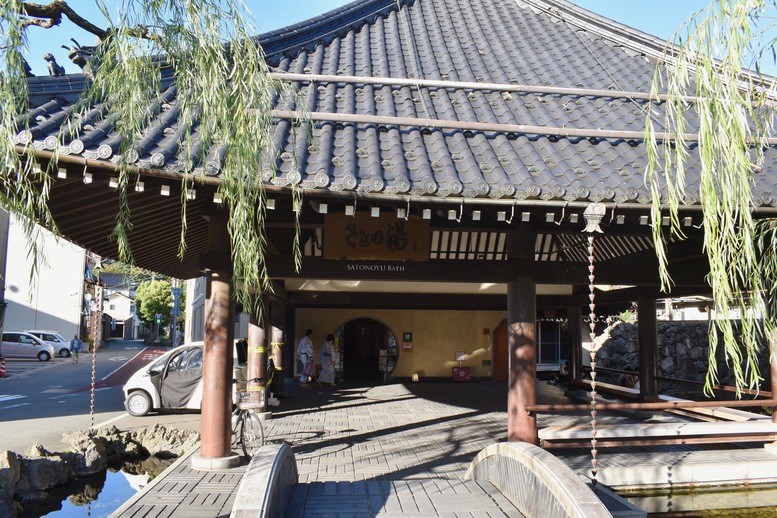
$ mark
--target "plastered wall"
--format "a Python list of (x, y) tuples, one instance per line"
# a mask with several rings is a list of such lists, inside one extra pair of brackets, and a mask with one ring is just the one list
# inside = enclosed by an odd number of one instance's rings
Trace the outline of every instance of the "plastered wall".
[[(320, 350), (327, 333), (333, 333), (348, 321), (359, 318), (371, 318), (381, 322), (392, 330), (397, 340), (400, 349), (398, 365), (391, 376), (398, 377), (411, 377), (414, 371), (421, 377), (452, 377), (452, 368), (460, 365), (456, 360), (456, 352), (466, 352), (466, 357), (461, 366), (470, 367), (472, 377), (491, 377), (492, 365), (483, 365), (483, 360), (492, 361), (492, 350), (493, 330), (507, 315), (501, 311), (471, 311), (453, 310), (447, 311), (332, 309), (296, 309), (295, 342), (293, 346), (295, 350), (299, 341), (308, 327), (314, 330), (313, 342), (317, 361), (320, 357)], [(406, 331), (412, 333), (412, 351), (403, 349), (403, 335)]]

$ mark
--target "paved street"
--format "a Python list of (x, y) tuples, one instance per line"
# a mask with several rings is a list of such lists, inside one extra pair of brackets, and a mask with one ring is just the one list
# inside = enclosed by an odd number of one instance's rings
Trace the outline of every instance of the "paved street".
[[(91, 395), (93, 354), (84, 351), (80, 356), (79, 363), (74, 365), (70, 358), (53, 358), (47, 362), (6, 359), (6, 377), (0, 380), (0, 410), (4, 418), (0, 422), (0, 449), (14, 451), (21, 454), (27, 454), (33, 444), (40, 444), (49, 451), (60, 451), (67, 447), (62, 441), (62, 434), (87, 429), (93, 424), (98, 425), (112, 422), (124, 415), (122, 386), (133, 372), (166, 350), (162, 348), (148, 348), (140, 341), (112, 339), (96, 353), (94, 368), (95, 393), (93, 402)], [(95, 408), (92, 418), (92, 404)], [(26, 430), (23, 435), (18, 430)]]

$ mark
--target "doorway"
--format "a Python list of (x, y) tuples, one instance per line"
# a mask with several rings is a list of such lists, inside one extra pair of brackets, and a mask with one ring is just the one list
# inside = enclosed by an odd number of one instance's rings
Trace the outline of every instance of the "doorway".
[(379, 383), (387, 381), (396, 366), (399, 354), (396, 339), (392, 331), (382, 323), (376, 320), (368, 318), (359, 318), (348, 322), (338, 329), (336, 336), (341, 345), (340, 349), (342, 356), (342, 370), (341, 374), (342, 380), (348, 383)]

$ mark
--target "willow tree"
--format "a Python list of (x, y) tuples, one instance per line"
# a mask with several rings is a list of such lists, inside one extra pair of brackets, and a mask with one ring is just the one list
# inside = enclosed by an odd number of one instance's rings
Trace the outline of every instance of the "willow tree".
[[(225, 151), (221, 165), (219, 193), (229, 213), (228, 224), (238, 297), (245, 307), (250, 307), (250, 293), (271, 288), (264, 260), (265, 243), (264, 238), (265, 198), (259, 172), (275, 169), (276, 152), (273, 148), (271, 111), (280, 100), (294, 107), (298, 99), (291, 87), (270, 77), (262, 50), (255, 42), (255, 22), (240, 0), (123, 0), (121, 13), (111, 16), (103, 0), (95, 0), (103, 19), (98, 24), (85, 20), (63, 0), (57, 0), (44, 5), (16, 0), (0, 0), (0, 153), (3, 161), (0, 170), (0, 206), (26, 220), (29, 233), (36, 222), (56, 232), (57, 228), (48, 207), (48, 194), (57, 162), (57, 151), (47, 169), (39, 167), (32, 146), (20, 149), (12, 137), (27, 128), (28, 94), (23, 52), (30, 28), (58, 25), (64, 17), (98, 37), (87, 87), (59, 133), (74, 136), (80, 131), (79, 121), (89, 110), (98, 109), (105, 120), (110, 119), (121, 140), (117, 168), (120, 205), (113, 234), (122, 262), (133, 263), (127, 234), (133, 223), (126, 196), (138, 175), (127, 157), (153, 113), (147, 107), (161, 100), (163, 72), (173, 75), (180, 112), (179, 150), (193, 162), (204, 163), (204, 153), (214, 145)], [(199, 180), (201, 174), (193, 169), (182, 177), (180, 255), (186, 250), (186, 186)]]
[[(668, 273), (661, 218), (668, 210), (671, 220), (670, 234), (682, 237), (678, 214), (689, 193), (700, 201), (703, 217), (704, 247), (710, 265), (709, 282), (712, 288), (714, 308), (720, 316), (710, 333), (709, 369), (705, 389), (709, 394), (718, 377), (716, 353), (721, 344), (738, 389), (759, 387), (762, 379), (758, 361), (775, 330), (777, 283), (777, 219), (754, 217), (753, 188), (756, 176), (764, 166), (776, 174), (773, 163), (764, 164), (764, 151), (772, 142), (775, 89), (774, 79), (760, 74), (766, 62), (775, 63), (775, 29), (771, 21), (777, 13), (776, 0), (717, 0), (689, 20), (674, 36), (676, 46), (667, 50), (668, 58), (658, 67), (653, 89), (656, 96), (665, 88), (668, 95), (663, 120), (647, 119), (649, 158), (648, 180), (653, 193), (653, 228), (663, 287), (668, 288), (671, 283)], [(688, 192), (686, 185), (686, 168), (691, 153), (698, 153), (700, 174), (697, 192)], [(663, 126), (660, 130), (673, 134), (674, 139), (658, 142), (653, 138), (656, 123)], [(692, 151), (687, 132), (697, 123), (698, 140)], [(741, 315), (741, 330), (727, 317), (737, 312)], [(770, 359), (777, 352), (772, 344)]]

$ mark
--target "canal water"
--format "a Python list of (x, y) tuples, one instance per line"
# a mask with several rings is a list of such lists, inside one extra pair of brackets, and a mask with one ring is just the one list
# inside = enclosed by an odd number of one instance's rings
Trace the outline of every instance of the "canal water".
[(649, 517), (687, 516), (710, 517), (736, 517), (761, 518), (777, 516), (777, 485), (758, 485), (756, 486), (731, 486), (701, 487), (686, 489), (669, 489), (642, 491), (619, 492), (619, 495), (634, 505), (646, 511)]
[(176, 459), (160, 459), (153, 457), (136, 463), (127, 463), (90, 478), (80, 479), (49, 492), (48, 498), (42, 501), (22, 502), (24, 509), (19, 518), (37, 518), (41, 517), (62, 518), (100, 518), (107, 517), (148, 484), (155, 477), (167, 468)]

